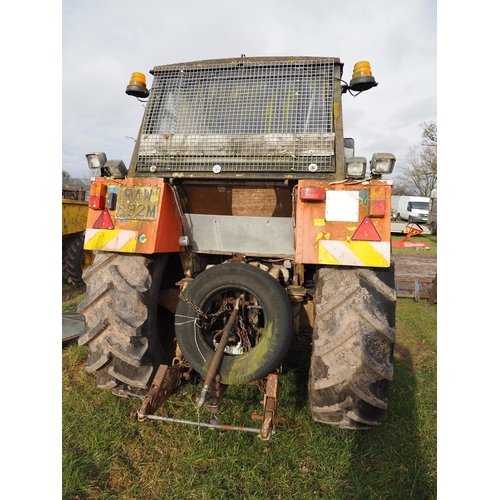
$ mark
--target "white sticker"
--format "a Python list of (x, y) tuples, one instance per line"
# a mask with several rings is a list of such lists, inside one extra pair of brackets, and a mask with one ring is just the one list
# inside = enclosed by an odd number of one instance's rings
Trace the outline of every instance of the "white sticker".
[(359, 191), (326, 191), (326, 208), (325, 219), (330, 222), (334, 221), (345, 222), (357, 222), (359, 218)]

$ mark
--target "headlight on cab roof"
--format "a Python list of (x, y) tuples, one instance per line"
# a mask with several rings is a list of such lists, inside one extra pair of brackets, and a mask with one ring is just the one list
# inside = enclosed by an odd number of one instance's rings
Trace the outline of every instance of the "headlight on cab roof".
[(105, 164), (107, 160), (106, 154), (102, 152), (93, 152), (95, 153), (90, 153), (86, 155), (86, 156), (88, 163), (88, 167), (91, 169), (102, 168)]
[(366, 170), (366, 166), (367, 160), (363, 157), (353, 157), (345, 158), (345, 174), (346, 178), (353, 179), (364, 179)]
[(378, 175), (385, 174), (389, 174), (393, 171), (396, 159), (394, 155), (390, 153), (374, 153), (370, 163), (371, 173)]

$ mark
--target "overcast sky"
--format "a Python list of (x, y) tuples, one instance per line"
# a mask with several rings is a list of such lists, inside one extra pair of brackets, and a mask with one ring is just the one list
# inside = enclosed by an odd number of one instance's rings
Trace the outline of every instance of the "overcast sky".
[(143, 111), (142, 103), (124, 93), (132, 72), (138, 71), (146, 74), (148, 89), (153, 79), (149, 72), (154, 66), (196, 60), (232, 57), (285, 55), (339, 57), (344, 64), (344, 80), (350, 81), (354, 64), (362, 60), (369, 60), (378, 87), (354, 97), (344, 94), (344, 135), (356, 139), (356, 155), (370, 158), (374, 152), (391, 152), (401, 161), (408, 147), (420, 144), (422, 122), (437, 121), (437, 45), (436, 0), (359, 0), (355, 2), (314, 0), (306, 2), (294, 0), (255, 0), (247, 2), (213, 0), (209, 2), (186, 0), (179, 2), (152, 0), (142, 3), (132, 0), (63, 0), (62, 7), (62, 167), (74, 177), (89, 175), (85, 155), (93, 151), (104, 151), (109, 159), (122, 159), (128, 167)]

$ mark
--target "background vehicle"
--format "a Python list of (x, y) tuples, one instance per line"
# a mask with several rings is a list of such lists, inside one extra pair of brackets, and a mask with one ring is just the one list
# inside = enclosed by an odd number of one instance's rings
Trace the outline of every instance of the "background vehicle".
[(398, 210), (400, 196), (394, 196), (394, 194), (391, 198), (391, 219), (394, 221), (398, 220), (399, 217)]
[(82, 274), (83, 269), (91, 265), (93, 261), (93, 251), (84, 250), (84, 239), (88, 213), (88, 203), (86, 199), (88, 192), (86, 188), (80, 185), (75, 185), (67, 179), (62, 188), (62, 274), (68, 281), (77, 285), (83, 285)]
[(86, 328), (78, 343), (88, 346), (87, 371), (97, 373), (97, 385), (121, 396), (145, 396), (160, 365), (182, 365), (206, 377), (204, 386), (215, 368), (225, 386), (265, 379), (277, 370), (297, 332), (304, 326), (313, 327), (309, 390), (310, 407), (314, 420), (353, 429), (368, 429), (380, 424), (388, 402), (389, 383), (392, 378), (396, 299), (390, 237), (391, 192), (393, 181), (381, 179), (393, 170), (395, 159), (391, 153), (374, 153), (368, 175), (366, 158), (354, 156), (354, 141), (344, 139), (341, 95), (365, 91), (377, 85), (367, 62), (356, 63), (350, 84), (342, 81), (343, 63), (336, 57), (263, 57), (202, 61), (157, 66), (150, 72), (155, 76), (149, 91), (143, 73), (133, 73), (126, 93), (148, 101), (129, 170), (121, 160), (109, 160), (100, 152), (87, 155), (90, 168), (101, 169), (91, 186), (85, 248), (97, 252), (94, 264), (83, 273), (88, 292), (78, 309), (86, 318)]
[(429, 230), (431, 234), (437, 235), (437, 188), (432, 190), (430, 195), (429, 214), (427, 223)]
[(419, 223), (427, 223), (429, 211), (429, 197), (409, 196), (400, 196), (398, 204), (397, 212), (400, 219), (407, 221), (410, 223), (414, 222)]

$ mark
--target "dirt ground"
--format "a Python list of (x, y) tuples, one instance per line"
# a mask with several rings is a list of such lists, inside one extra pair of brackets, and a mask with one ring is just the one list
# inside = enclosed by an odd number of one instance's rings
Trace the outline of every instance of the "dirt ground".
[(395, 261), (395, 271), (396, 279), (401, 278), (424, 279), (434, 279), (437, 273), (437, 258), (432, 256), (426, 256), (420, 255), (416, 256), (410, 255), (394, 255)]

